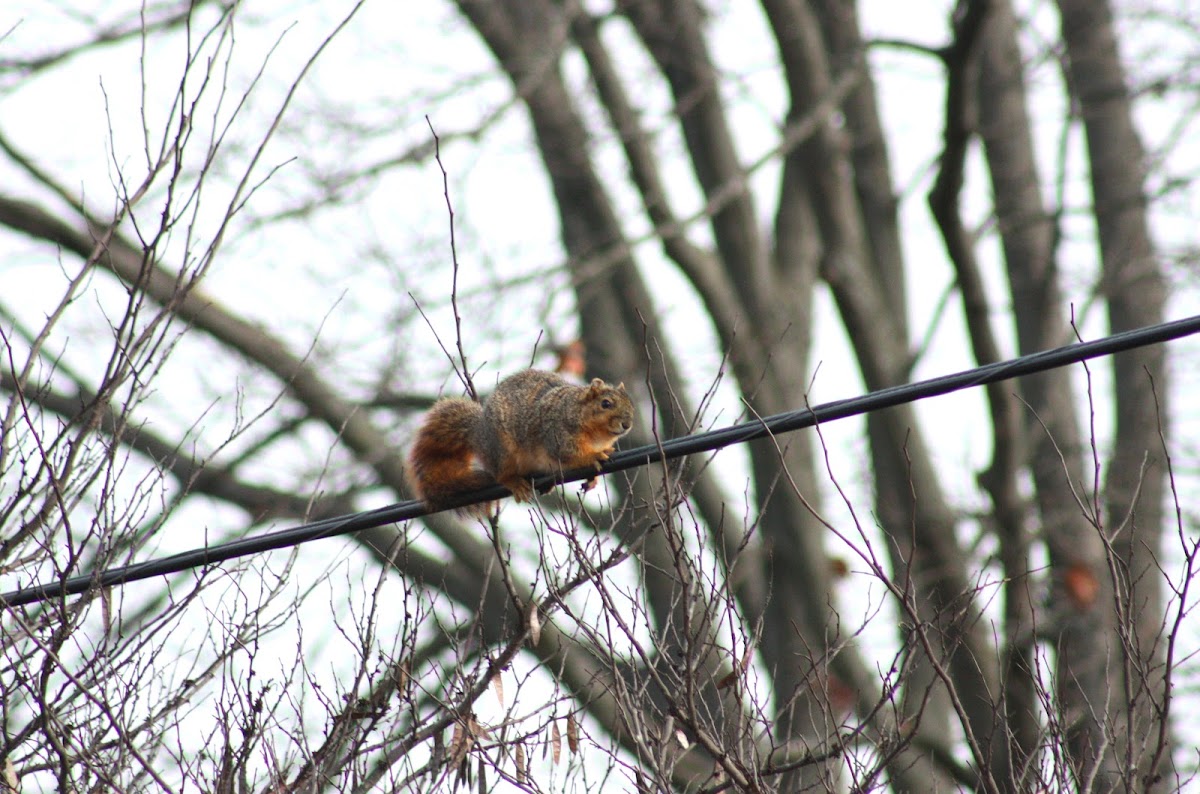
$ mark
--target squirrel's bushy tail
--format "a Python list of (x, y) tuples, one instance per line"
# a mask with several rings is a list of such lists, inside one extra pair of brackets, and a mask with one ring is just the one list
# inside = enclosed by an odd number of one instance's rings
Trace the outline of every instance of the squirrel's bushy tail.
[[(417, 433), (406, 461), (406, 475), (416, 497), (433, 509), (442, 508), (449, 498), (496, 483), (495, 478), (481, 467), (474, 441), (483, 416), (483, 408), (471, 399), (455, 397), (440, 400), (432, 407)], [(462, 508), (463, 513), (484, 517), (491, 512), (491, 502)]]

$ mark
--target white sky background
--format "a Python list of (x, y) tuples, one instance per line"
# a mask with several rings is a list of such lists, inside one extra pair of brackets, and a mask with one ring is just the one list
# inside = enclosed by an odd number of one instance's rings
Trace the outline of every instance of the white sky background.
[[(444, 298), (450, 283), (448, 227), (440, 172), (430, 159), (339, 190), (346, 205), (294, 221), (258, 223), (312, 195), (312, 175), (330, 177), (350, 165), (393, 157), (429, 139), (426, 115), (441, 136), (455, 212), (467, 348), (484, 384), (528, 361), (533, 344), (572, 338), (571, 295), (562, 276), (536, 277), (506, 299), (520, 309), (497, 311), (491, 298), (494, 284), (518, 274), (536, 276), (561, 262), (558, 224), (523, 113), (509, 109), (480, 142), (448, 140), (509, 101), (510, 87), (448, 3), (374, 4), (369, 3), (315, 64), (255, 174), (281, 166), (238, 218), (203, 287), (228, 307), (259, 322), (303, 353), (319, 333), (314, 359), (355, 397), (373, 393), (379, 360), (407, 349), (388, 385), (403, 392), (458, 388), (430, 331), (412, 311), (412, 291), (446, 341), (454, 332)], [(142, 105), (152, 137), (159, 134), (182, 62), (177, 35), (149, 46), (144, 100), (137, 43), (103, 48), (31, 78), (0, 74), (0, 131), (100, 214), (111, 210), (116, 174), (137, 182), (144, 168)], [(953, 275), (925, 205), (939, 150), (943, 89), (938, 64), (912, 53), (876, 50), (873, 59), (901, 209), (909, 272), (913, 342), (921, 337)], [(239, 178), (255, 141), (315, 47), (337, 25), (350, 3), (247, 2), (233, 42), (228, 97), (217, 113), (226, 120), (271, 46), (279, 42), (215, 169)], [(772, 147), (785, 102), (764, 24), (752, 3), (713, 3), (712, 53), (732, 80), (725, 85), (744, 163)], [(225, 356), (221, 367), (196, 366), (216, 349), (210, 341), (188, 338), (165, 368), (171, 399), (150, 400), (148, 420), (170, 436), (204, 418), (194, 435), (201, 450), (223, 438), (236, 421), (234, 386), (246, 416), (267, 409), (279, 389)], [(991, 455), (982, 392), (978, 390), (922, 402), (916, 407), (953, 499), (966, 510), (985, 504), (973, 478)], [(650, 242), (637, 250), (696, 398), (712, 382), (720, 362), (693, 295)], [(92, 13), (102, 20), (119, 18), (106, 2), (57, 4), (9, 0), (0, 13), (0, 60), (53, 51), (85, 37)], [(1061, 256), (1067, 299), (1080, 308), (1084, 336), (1104, 334), (1103, 306), (1088, 301), (1098, 254), (1085, 211), (1089, 201), (1080, 130), (1069, 137), (1067, 238)], [(1191, 180), (1200, 165), (1194, 127), (1178, 127), (1195, 112), (1171, 94), (1138, 104), (1140, 128), (1151, 153), (1177, 138), (1149, 187), (1153, 194), (1171, 177)], [(370, 599), (376, 571), (358, 574), (366, 557), (347, 541), (331, 540), (299, 550), (293, 575), (306, 582), (336, 563), (329, 587), (311, 595), (311, 605), (345, 609)], [(63, 277), (42, 246), (0, 231), (0, 290), (27, 291), (24, 320), (34, 324), (60, 291)], [(1175, 417), (1171, 442), (1186, 508), (1198, 493), (1195, 391), (1197, 342), (1173, 342)], [(864, 1), (861, 16), (867, 34), (940, 46), (947, 40), (949, 2)], [(864, 390), (829, 300), (822, 294), (813, 362), (820, 363), (808, 398), (813, 404), (859, 394)], [(161, 541), (163, 554), (194, 547), (205, 539), (243, 532), (244, 516), (196, 499), (179, 512)], [(1141, 77), (1177, 75), (1193, 41), (1171, 36), (1166, 25), (1141, 25), (1122, 40)], [(1197, 248), (1198, 192), (1194, 184), (1154, 205), (1155, 236), (1168, 257)], [(1054, 171), (1063, 115), (1056, 64), (1043, 62), (1031, 81), (1044, 179)], [(836, 474), (869, 521), (861, 422), (844, 421), (825, 427)], [(951, 296), (914, 379), (971, 367), (957, 296)], [(282, 486), (323, 465), (330, 438), (314, 430), (253, 474)], [(336, 679), (345, 637), (310, 619), (302, 630), (313, 668)], [(102, 313), (79, 311), (69, 320), (70, 337), (56, 339), (76, 367), (86, 372), (88, 336), (108, 333)], [(638, 95), (665, 157), (682, 150), (661, 89), (650, 88)], [(702, 204), (685, 162), (667, 159), (665, 167), (678, 211), (685, 217)], [(852, 574), (842, 591), (849, 620), (877, 606), (882, 595), (865, 574)], [(968, 171), (965, 217), (982, 223), (988, 211), (986, 176), (976, 156)], [(61, 203), (0, 162), (0, 189), (51, 207)], [(228, 184), (213, 183), (196, 237), (205, 241), (228, 198)], [(772, 164), (754, 176), (763, 225), (769, 225), (778, 171)], [(717, 456), (736, 503), (745, 482), (743, 454), (734, 448)], [(705, 421), (724, 426), (740, 417), (735, 393), (723, 386)], [(1022, 2), (1046, 42), (1056, 38), (1056, 15), (1048, 2)], [(1194, 281), (1179, 275), (1170, 318), (1198, 311)], [(1006, 295), (994, 236), (979, 247), (995, 295)], [(634, 238), (647, 229), (631, 193), (614, 191)], [(864, 638), (890, 657), (891, 619), (870, 624)], [(118, 290), (97, 277), (85, 298), (99, 307), (119, 298)], [(995, 325), (1006, 353), (1015, 350), (1007, 307), (996, 305)], [(322, 486), (333, 489), (355, 479), (335, 458)], [(600, 139), (603, 161), (624, 173), (614, 141)], [(279, 631), (282, 663), (294, 656), (294, 629)], [(1097, 429), (1102, 450), (1109, 434), (1108, 406), (1098, 406)], [(836, 498), (826, 498), (826, 513), (840, 526), (848, 519)], [(152, 220), (162, 197), (153, 193), (139, 213)], [(1096, 362), (1091, 368), (1103, 396), (1107, 367)], [(195, 124), (198, 134), (212, 127), (207, 104)], [(1185, 648), (1197, 649), (1197, 625), (1190, 620)], [(288, 556), (279, 552), (260, 564), (279, 570)], [(565, 72), (580, 83), (581, 65), (568, 57)], [(640, 54), (629, 48), (632, 71), (648, 70)], [(384, 136), (364, 137), (365, 124), (386, 129)], [(186, 247), (180, 237), (167, 248), (178, 256)], [(396, 444), (403, 445), (409, 428), (395, 428)], [(129, 598), (156, 585), (133, 585)]]

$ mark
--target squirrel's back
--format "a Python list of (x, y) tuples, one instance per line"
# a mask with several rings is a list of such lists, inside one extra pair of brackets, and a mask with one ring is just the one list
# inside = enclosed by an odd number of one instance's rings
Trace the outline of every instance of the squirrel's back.
[(519, 372), (503, 380), (485, 403), (480, 450), (486, 467), (495, 474), (499, 481), (512, 489), (514, 479), (596, 464), (607, 458), (617, 440), (632, 427), (633, 407), (623, 385), (612, 386), (597, 378), (587, 385), (573, 385), (555, 373), (531, 369)]
[[(583, 387), (570, 383), (555, 373), (527, 368), (502, 380), (484, 405), (484, 427), (509, 435), (518, 447), (546, 446), (547, 437), (569, 432), (569, 428), (563, 426), (576, 423), (570, 406), (577, 402), (577, 395)], [(498, 454), (500, 450), (489, 449), (485, 451), (488, 455)]]
[[(407, 460), (408, 477), (418, 497), (432, 507), (441, 507), (449, 497), (499, 482), (511, 490), (517, 502), (532, 499), (531, 477), (590, 465), (596, 467), (612, 453), (616, 441), (632, 427), (633, 407), (623, 385), (612, 386), (597, 378), (588, 385), (573, 385), (555, 373), (526, 369), (502, 380), (483, 406), (461, 397), (439, 400), (429, 412), (417, 434)], [(473, 511), (480, 515), (490, 509), (486, 506)]]

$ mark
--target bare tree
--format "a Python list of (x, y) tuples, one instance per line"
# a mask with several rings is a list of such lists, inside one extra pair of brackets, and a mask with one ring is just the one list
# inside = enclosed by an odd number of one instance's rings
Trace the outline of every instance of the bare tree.
[[(864, 33), (856, 3), (763, 0), (754, 12), (672, 1), (455, 0), (427, 30), (445, 36), (446, 82), (402, 89), (391, 80), (347, 81), (347, 63), (390, 63), (379, 42), (403, 39), (381, 7), (312, 5), (294, 28), (239, 3), (171, 3), (82, 20), (82, 36), (47, 48), (12, 31), (0, 78), (19, 95), (96, 60), (140, 79), (133, 93), (101, 73), (109, 181), (83, 180), (1, 125), (0, 227), (16, 253), (0, 262), (5, 408), (0, 445), (0, 563), (5, 592), (218, 541), (235, 533), (344, 514), (406, 497), (401, 454), (423, 407), (473, 377), (481, 392), (510, 366), (554, 366), (627, 383), (641, 410), (628, 447), (804, 407), (835, 322), (866, 390), (899, 385), (937, 363), (929, 340), (955, 336), (979, 365), (1062, 345), (1099, 326), (1089, 307), (1103, 307), (1111, 331), (1150, 326), (1167, 316), (1168, 259), (1152, 242), (1152, 162), (1135, 126), (1139, 80), (1121, 56), (1114, 10), (1106, 1), (1058, 2), (1055, 35), (1004, 0), (957, 2), (936, 46)], [(971, 479), (947, 464), (945, 431), (907, 405), (869, 414), (851, 459), (827, 427), (748, 443), (742, 469), (725, 453), (606, 478), (600, 498), (563, 491), (485, 522), (444, 514), (167, 578), (2, 610), (3, 783), (10, 790), (372, 791), (481, 789), (690, 791), (1181, 790), (1196, 764), (1172, 732), (1172, 697), (1193, 653), (1194, 517), (1180, 509), (1172, 423), (1179, 419), (1164, 347), (988, 387), (980, 414), (991, 461)], [(562, 261), (552, 267), (492, 266), (462, 159), (488, 160), (516, 128), (557, 219)], [(941, 139), (929, 149), (927, 216), (943, 242), (947, 292), (930, 302), (932, 249), (907, 257), (908, 233), (881, 96), (887, 63), (934, 68), (925, 101), (941, 108)], [(1058, 159), (1045, 164), (1031, 83), (1051, 76), (1064, 100)], [(376, 206), (404, 224), (414, 184), (437, 230), (414, 221), (401, 242), (371, 223)], [(731, 68), (726, 26), (744, 31), (773, 88)], [(741, 119), (759, 93), (781, 97), (764, 146)], [(690, 315), (681, 323), (664, 285), (689, 292)], [(707, 369), (693, 360), (699, 327), (714, 340)], [(536, 208), (535, 188), (509, 184), (504, 199)], [(1187, 25), (1146, 15), (1143, 30)]]

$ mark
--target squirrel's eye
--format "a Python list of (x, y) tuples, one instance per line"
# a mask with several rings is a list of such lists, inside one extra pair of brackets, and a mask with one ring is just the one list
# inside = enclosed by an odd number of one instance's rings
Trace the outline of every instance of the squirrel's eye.
[(610, 409), (613, 407), (613, 403), (611, 399), (606, 398), (601, 400), (601, 405), (603, 409)]

